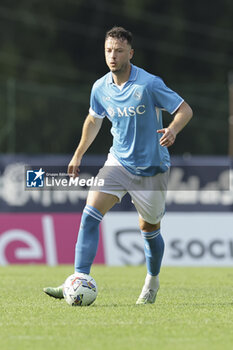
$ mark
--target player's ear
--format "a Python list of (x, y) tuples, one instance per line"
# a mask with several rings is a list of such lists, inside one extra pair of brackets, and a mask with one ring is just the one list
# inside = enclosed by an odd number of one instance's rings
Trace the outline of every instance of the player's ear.
[(131, 49), (130, 52), (130, 58), (131, 60), (134, 54), (134, 49)]

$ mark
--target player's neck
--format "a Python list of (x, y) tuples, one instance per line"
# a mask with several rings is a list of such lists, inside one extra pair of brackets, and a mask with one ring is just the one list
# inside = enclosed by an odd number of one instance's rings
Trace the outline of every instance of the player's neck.
[(124, 71), (116, 72), (112, 72), (113, 80), (116, 85), (120, 86), (127, 82), (129, 79), (131, 71), (131, 65), (129, 64)]

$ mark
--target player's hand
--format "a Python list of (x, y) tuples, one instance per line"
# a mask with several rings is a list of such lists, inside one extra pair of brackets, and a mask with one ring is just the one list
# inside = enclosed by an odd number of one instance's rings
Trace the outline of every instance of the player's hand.
[(163, 134), (163, 135), (160, 139), (160, 145), (163, 146), (168, 147), (172, 145), (175, 141), (176, 137), (176, 135), (175, 131), (169, 128), (166, 128), (162, 129), (157, 130), (157, 133)]
[(69, 176), (74, 178), (78, 177), (80, 171), (79, 167), (81, 163), (81, 159), (79, 158), (73, 157), (70, 162), (68, 166), (68, 170), (67, 171)]

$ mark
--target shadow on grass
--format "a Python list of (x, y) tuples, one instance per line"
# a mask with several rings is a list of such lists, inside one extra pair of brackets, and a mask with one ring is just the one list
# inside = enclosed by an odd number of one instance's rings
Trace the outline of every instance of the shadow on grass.
[(101, 308), (127, 308), (131, 307), (130, 308), (134, 307), (139, 308), (148, 307), (152, 307), (156, 305), (154, 304), (144, 304), (136, 305), (136, 303), (128, 304), (130, 303), (121, 304), (123, 303), (115, 304), (110, 303), (112, 304), (95, 304), (90, 306), (90, 307)]

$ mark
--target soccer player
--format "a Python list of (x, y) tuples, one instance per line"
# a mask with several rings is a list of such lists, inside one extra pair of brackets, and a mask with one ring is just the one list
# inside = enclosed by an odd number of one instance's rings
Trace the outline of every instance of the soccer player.
[[(68, 173), (77, 178), (82, 158), (97, 135), (101, 127), (103, 118), (107, 117), (112, 123), (111, 132), (113, 136), (113, 143), (104, 166), (98, 174), (98, 178), (104, 177), (104, 187), (95, 190), (91, 189), (88, 194), (86, 205), (83, 212), (75, 250), (75, 271), (88, 275), (97, 251), (99, 232), (98, 227), (104, 215), (128, 192), (131, 197), (139, 216), (139, 225), (144, 242), (144, 247), (147, 269), (147, 273), (141, 293), (136, 303), (141, 304), (154, 303), (159, 287), (159, 274), (164, 251), (164, 242), (160, 230), (160, 223), (165, 211), (166, 184), (170, 163), (169, 154), (167, 148), (173, 144), (177, 135), (191, 119), (192, 111), (189, 105), (175, 92), (166, 86), (162, 79), (130, 63), (134, 53), (132, 46), (132, 34), (128, 31), (121, 27), (114, 27), (106, 33), (105, 42), (105, 55), (106, 63), (110, 71), (94, 83), (91, 94), (89, 113), (84, 123), (80, 142), (68, 166)], [(62, 286), (55, 288), (49, 287), (44, 289), (45, 293), (56, 298), (63, 298)], [(162, 121), (162, 109), (174, 116), (168, 128), (163, 128)]]

